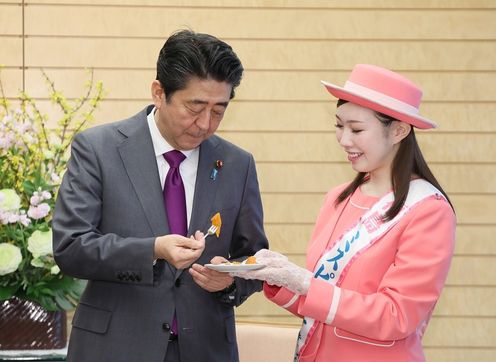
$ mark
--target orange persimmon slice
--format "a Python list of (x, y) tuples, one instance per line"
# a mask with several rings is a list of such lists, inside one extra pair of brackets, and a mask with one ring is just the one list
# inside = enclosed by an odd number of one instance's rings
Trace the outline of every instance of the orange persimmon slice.
[(212, 225), (216, 227), (218, 227), (217, 228), (215, 233), (218, 238), (220, 235), (221, 227), (222, 223), (220, 214), (218, 211), (211, 219)]

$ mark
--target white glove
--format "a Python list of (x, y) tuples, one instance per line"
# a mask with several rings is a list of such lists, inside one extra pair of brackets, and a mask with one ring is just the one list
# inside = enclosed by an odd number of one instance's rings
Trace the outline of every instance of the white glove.
[(297, 294), (306, 295), (310, 286), (310, 282), (313, 276), (311, 272), (289, 261), (287, 257), (281, 254), (265, 249), (261, 249), (254, 255), (258, 264), (266, 265), (263, 269), (230, 273), (231, 276), (239, 277), (245, 279), (255, 279), (265, 281), (269, 284), (287, 288), (288, 289)]

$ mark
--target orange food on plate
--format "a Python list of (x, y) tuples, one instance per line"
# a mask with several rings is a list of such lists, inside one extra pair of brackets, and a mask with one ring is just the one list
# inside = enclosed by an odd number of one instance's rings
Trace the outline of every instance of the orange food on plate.
[(256, 258), (255, 256), (249, 256), (246, 260), (246, 264), (255, 264), (257, 263)]
[(212, 225), (216, 227), (217, 228), (215, 232), (216, 236), (219, 237), (220, 235), (221, 227), (222, 223), (220, 214), (218, 211), (211, 219)]

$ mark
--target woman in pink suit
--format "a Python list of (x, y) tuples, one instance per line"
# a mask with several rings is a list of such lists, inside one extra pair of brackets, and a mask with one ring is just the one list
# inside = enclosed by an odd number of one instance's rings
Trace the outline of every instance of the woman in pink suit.
[(323, 81), (328, 91), (339, 99), (336, 114), (336, 136), (357, 176), (349, 183), (336, 187), (328, 193), (315, 225), (308, 248), (306, 269), (293, 264), (283, 255), (264, 249), (256, 253), (257, 262), (266, 265), (264, 269), (234, 274), (242, 278), (264, 280), (264, 293), (268, 299), (302, 318), (303, 322), (298, 338), (295, 361), (393, 361), (425, 361), (421, 340), (446, 279), (454, 247), (456, 218), (451, 203), (425, 162), (415, 137), (414, 128), (426, 129), (437, 127), (434, 122), (418, 114), (422, 93), (416, 85), (401, 75), (376, 66), (360, 64), (355, 66), (343, 88)]

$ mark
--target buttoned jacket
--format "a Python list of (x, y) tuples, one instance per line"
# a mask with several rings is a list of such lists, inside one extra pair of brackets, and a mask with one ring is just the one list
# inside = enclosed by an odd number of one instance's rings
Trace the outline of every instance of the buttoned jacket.
[[(423, 335), (446, 280), (454, 248), (456, 219), (450, 204), (442, 196), (432, 196), (418, 203), (391, 229), (351, 261), (339, 286), (332, 285), (321, 278), (313, 278), (307, 296), (298, 296), (286, 289), (264, 284), (264, 293), (272, 301), (301, 317), (309, 317), (315, 320), (315, 329), (300, 357), (300, 362), (315, 361), (347, 361), (413, 362), (425, 360), (421, 343)], [(318, 218), (307, 251), (307, 269), (314, 271), (321, 256), (335, 241), (330, 238), (346, 202), (335, 205), (336, 198), (346, 185), (342, 185), (328, 193)]]
[[(53, 222), (54, 256), (63, 273), (88, 281), (74, 316), (68, 355), (68, 361), (163, 361), (168, 345), (168, 337), (174, 310), (177, 316), (181, 362), (211, 361), (238, 361), (233, 307), (239, 305), (253, 293), (261, 289), (261, 283), (254, 281), (237, 280), (235, 292), (228, 297), (225, 293), (205, 291), (194, 282), (187, 270), (177, 270), (162, 259), (154, 264), (154, 243), (157, 236), (169, 234), (168, 224), (154, 150), (146, 119), (151, 105), (129, 119), (92, 128), (78, 134), (73, 141), (70, 161), (58, 195)], [(201, 143), (192, 211), (188, 234), (208, 229), (213, 215), (219, 211), (223, 220), (220, 237), (211, 236), (207, 239), (205, 250), (196, 263), (207, 264), (215, 256), (223, 256), (229, 259), (242, 259), (268, 246), (263, 227), (263, 214), (254, 161), (252, 155), (215, 135)], [(217, 160), (222, 160), (223, 166), (214, 179), (211, 174)]]

